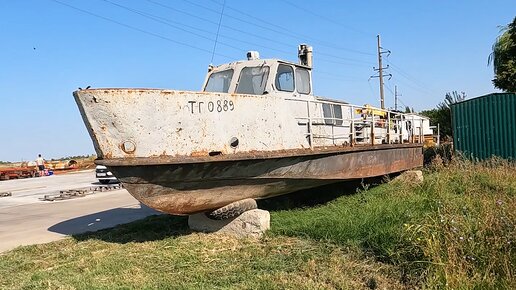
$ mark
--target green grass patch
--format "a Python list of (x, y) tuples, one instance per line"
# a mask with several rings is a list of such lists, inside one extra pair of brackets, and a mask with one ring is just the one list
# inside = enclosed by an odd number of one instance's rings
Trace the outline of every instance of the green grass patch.
[(261, 204), (271, 210), (271, 229), (263, 239), (237, 239), (225, 236), (190, 233), (185, 217), (156, 216), (115, 228), (77, 236), (49, 244), (21, 247), (0, 256), (0, 289), (358, 289), (516, 289), (515, 275), (516, 263), (516, 166), (496, 159), (484, 163), (452, 162), (446, 166), (436, 163), (425, 172), (425, 181), (421, 184), (408, 184), (397, 181), (371, 186), (364, 184), (349, 192), (337, 187), (338, 195), (325, 188), (311, 191), (309, 196), (290, 196), (291, 201), (274, 201)]
[[(387, 287), (400, 288), (395, 267), (383, 264), (370, 259), (364, 259), (334, 244), (289, 237), (265, 237), (259, 240), (251, 239), (237, 239), (225, 236), (201, 234), (172, 235), (156, 241), (151, 233), (151, 241), (128, 242), (129, 228), (120, 225), (116, 230), (125, 236), (123, 241), (110, 242), (114, 235), (108, 231), (104, 231), (98, 235), (92, 234), (74, 239), (68, 239), (48, 244), (18, 248), (1, 257), (0, 262), (0, 289), (7, 289), (360, 289), (366, 288), (367, 283)], [(134, 223), (130, 227), (144, 228), (153, 224), (174, 223), (178, 222), (176, 218), (161, 216)], [(141, 233), (134, 236), (135, 240), (143, 240)], [(158, 230), (158, 236), (166, 232)], [(183, 223), (182, 228), (187, 229)]]

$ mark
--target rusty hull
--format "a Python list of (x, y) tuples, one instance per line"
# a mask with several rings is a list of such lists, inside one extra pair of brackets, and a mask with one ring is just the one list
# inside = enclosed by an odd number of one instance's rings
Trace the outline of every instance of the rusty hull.
[(373, 177), (402, 171), (423, 166), (422, 144), (386, 144), (366, 147), (338, 147), (315, 150), (311, 153), (297, 150), (274, 154), (270, 152), (264, 153), (256, 152), (250, 156), (232, 156), (228, 158), (222, 156), (204, 157), (210, 159), (193, 162), (153, 158), (98, 160), (97, 163), (107, 165), (136, 199), (150, 207), (170, 214), (185, 215), (211, 210), (241, 199), (248, 198), (260, 199), (288, 193), (299, 190), (350, 179)]

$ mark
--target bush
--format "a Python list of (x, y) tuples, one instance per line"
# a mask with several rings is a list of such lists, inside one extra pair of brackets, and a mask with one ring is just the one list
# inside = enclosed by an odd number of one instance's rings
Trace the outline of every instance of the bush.
[(515, 244), (516, 230), (516, 168), (513, 164), (495, 159), (479, 163), (455, 159), (448, 167), (441, 167), (438, 172), (427, 176), (424, 190), (435, 198), (437, 205), (432, 215), (419, 224), (406, 224), (406, 233), (424, 253), (425, 258), (431, 265), (427, 271), (426, 283), (428, 288), (439, 289), (445, 288), (458, 289), (515, 289), (516, 249)]
[(516, 263), (516, 165), (499, 159), (476, 163), (454, 158), (444, 166), (442, 162), (433, 164), (425, 172), (425, 181), (420, 185), (403, 183), (395, 181), (370, 189), (359, 190), (357, 194), (341, 197), (326, 205), (313, 208), (274, 212), (272, 222), (272, 234), (298, 236), (335, 243), (346, 247), (357, 248), (366, 255), (372, 255), (375, 259), (398, 266), (404, 283), (431, 289), (516, 289), (515, 275)]
[(431, 165), (432, 163), (436, 161), (436, 158), (441, 161), (445, 164), (449, 163), (452, 159), (454, 154), (453, 149), (453, 144), (451, 143), (444, 143), (439, 146), (431, 147), (424, 148), (424, 153), (423, 151), (424, 159), (424, 165), (427, 166)]

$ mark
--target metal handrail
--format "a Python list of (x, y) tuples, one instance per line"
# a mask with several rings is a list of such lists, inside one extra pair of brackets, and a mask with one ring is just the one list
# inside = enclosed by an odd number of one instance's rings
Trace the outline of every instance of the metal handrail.
[[(305, 135), (309, 136), (310, 147), (313, 148), (313, 142), (314, 138), (320, 138), (341, 139), (346, 137), (350, 138), (350, 143), (354, 143), (358, 139), (362, 139), (367, 142), (367, 138), (374, 145), (376, 139), (382, 139), (382, 142), (391, 143), (397, 138), (397, 142), (403, 143), (405, 141), (412, 143), (416, 143), (416, 121), (419, 121), (419, 131), (417, 135), (417, 143), (423, 143), (423, 120), (416, 120), (413, 115), (377, 108), (370, 106), (359, 106), (342, 102), (321, 100), (314, 100), (287, 98), (284, 100), (298, 101), (307, 103), (307, 117), (296, 117), (297, 120), (308, 120), (307, 127), (308, 131)], [(344, 108), (349, 110), (351, 118), (342, 118), (318, 116), (313, 116), (311, 104), (321, 104), (336, 105), (341, 107), (341, 112)], [(332, 134), (315, 134), (313, 131), (313, 126), (332, 126)], [(370, 129), (369, 135), (358, 136), (359, 131), (357, 131), (356, 125), (363, 125)], [(349, 134), (341, 134), (335, 135), (333, 127), (350, 128)], [(407, 121), (410, 121), (411, 126), (407, 135), (407, 139), (402, 138), (405, 130), (403, 127)], [(376, 136), (376, 128), (385, 129), (385, 132), (380, 132), (380, 137)], [(385, 114), (383, 120), (377, 112)], [(382, 122), (384, 126), (377, 126), (378, 122)], [(399, 128), (399, 132), (392, 132), (395, 128)], [(324, 121), (322, 125), (314, 122)], [(367, 113), (357, 113), (357, 110)], [(361, 117), (354, 117), (357, 115), (361, 115)], [(338, 121), (343, 123), (337, 125)], [(332, 121), (329, 124), (325, 121)]]

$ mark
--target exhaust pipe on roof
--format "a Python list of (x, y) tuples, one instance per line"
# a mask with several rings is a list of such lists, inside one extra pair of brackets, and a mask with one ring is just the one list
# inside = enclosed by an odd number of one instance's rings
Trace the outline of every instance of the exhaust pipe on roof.
[(310, 67), (312, 67), (313, 63), (313, 48), (310, 46), (306, 44), (300, 44), (298, 47), (298, 54), (299, 64)]

